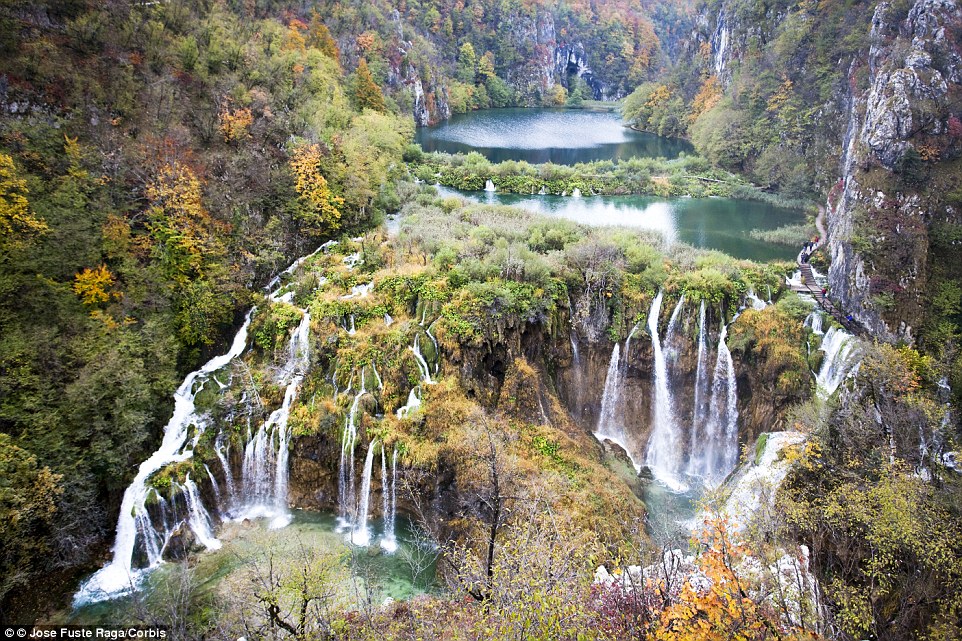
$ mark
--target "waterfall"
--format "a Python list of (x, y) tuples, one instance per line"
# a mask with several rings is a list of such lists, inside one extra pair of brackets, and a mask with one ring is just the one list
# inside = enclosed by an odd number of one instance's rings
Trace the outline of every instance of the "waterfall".
[(310, 314), (305, 311), (299, 324), (292, 333), (288, 346), (288, 361), (281, 370), (280, 382), (287, 385), (281, 407), (273, 411), (246, 445), (243, 464), (242, 507), (239, 513), (231, 515), (236, 519), (267, 517), (271, 519), (270, 527), (275, 528), (286, 526), (291, 520), (287, 509), (289, 446), (288, 420), (291, 408), (301, 384), (309, 361), (309, 340)]
[[(189, 460), (208, 423), (208, 418), (197, 413), (195, 398), (211, 380), (223, 389), (224, 385), (214, 375), (246, 351), (249, 326), (256, 309), (252, 307), (234, 338), (228, 351), (211, 359), (199, 369), (187, 375), (174, 394), (174, 410), (163, 431), (162, 442), (158, 449), (141, 463), (133, 480), (124, 493), (119, 513), (111, 561), (83, 583), (74, 598), (75, 607), (121, 594), (136, 586), (144, 572), (162, 561), (162, 550), (160, 533), (153, 526), (145, 506), (148, 493), (147, 483), (151, 476), (168, 465)], [(283, 407), (274, 412), (265, 424), (275, 428), (279, 450), (275, 460), (274, 505), (286, 513), (287, 473), (287, 419), (293, 399), (309, 360), (308, 348), (310, 315), (303, 309), (302, 321), (291, 337), (287, 362), (281, 371), (281, 382), (288, 385)], [(188, 523), (201, 543), (212, 550), (221, 545), (214, 535), (210, 517), (201, 500), (196, 484), (188, 476), (182, 487), (189, 515)], [(311, 253), (296, 260), (268, 283), (268, 301), (293, 301), (293, 291), (281, 296), (283, 276), (291, 274), (310, 257), (331, 246), (330, 241)], [(227, 454), (223, 434), (219, 434), (213, 448), (223, 468), (226, 487), (231, 505), (243, 497), (238, 497)], [(163, 498), (159, 497), (164, 520), (163, 545), (171, 535), (167, 517), (176, 511), (176, 496), (171, 496), (172, 506), (169, 512)], [(138, 542), (147, 554), (148, 567), (134, 569), (133, 564)], [(266, 447), (267, 431), (252, 438), (248, 429), (248, 440), (262, 440), (253, 447)], [(208, 469), (218, 501), (220, 489)], [(265, 449), (258, 454), (262, 461), (269, 458)]]
[(738, 457), (738, 432), (737, 387), (732, 357), (726, 343), (727, 335), (727, 326), (723, 322), (720, 334), (711, 390), (710, 409), (707, 420), (704, 424), (704, 433), (696, 457), (694, 447), (689, 467), (690, 473), (703, 477), (710, 485), (719, 482), (735, 467)]
[[(727, 326), (723, 326), (720, 334), (713, 392), (714, 407), (717, 408), (714, 413), (718, 420), (723, 420), (722, 445), (722, 455), (721, 466), (715, 470), (719, 481), (734, 468), (738, 461), (738, 432), (737, 385), (735, 375), (734, 363), (726, 342), (727, 336)], [(720, 381), (724, 383), (723, 390), (715, 391)]]
[(369, 444), (362, 475), (362, 482), (357, 514), (351, 533), (350, 539), (353, 544), (360, 546), (367, 546), (370, 542), (370, 531), (367, 524), (370, 500), (371, 478), (372, 474), (374, 454), (378, 441), (374, 440)]
[(823, 318), (821, 312), (817, 310), (813, 310), (806, 319), (805, 326), (810, 327), (815, 335), (824, 335), (823, 326)]
[(823, 362), (816, 378), (818, 398), (827, 399), (837, 390), (841, 383), (853, 368), (853, 355), (856, 342), (853, 336), (843, 329), (833, 326), (824, 335), (822, 340), (821, 349), (825, 354)]
[(205, 471), (206, 471), (211, 484), (212, 489), (215, 495), (215, 502), (217, 506), (218, 510), (220, 510), (222, 505), (221, 491), (217, 482), (213, 474), (207, 464), (204, 464)]
[(403, 406), (396, 411), (397, 418), (405, 418), (413, 411), (418, 408), (421, 404), (420, 398), (418, 396), (418, 387), (415, 387), (410, 390), (406, 405)]
[(343, 523), (349, 522), (351, 514), (356, 506), (354, 463), (354, 455), (357, 437), (356, 417), (360, 401), (366, 393), (364, 371), (362, 366), (361, 375), (361, 388), (355, 396), (348, 415), (342, 437), (342, 444), (339, 468), (339, 494), (340, 516)]
[(622, 382), (619, 364), (620, 356), (620, 345), (615, 343), (606, 376), (598, 422), (595, 435), (599, 441), (609, 440), (619, 445), (628, 455), (636, 469), (640, 469), (633, 456), (627, 442), (627, 436), (619, 414)]
[(393, 552), (397, 550), (397, 544), (395, 531), (396, 513), (397, 465), (397, 449), (393, 449), (391, 469), (390, 492), (388, 492), (388, 486), (385, 454), (382, 447), (382, 484), (384, 531), (380, 545), (386, 552)]
[(750, 288), (746, 294), (746, 301), (751, 303), (752, 309), (759, 311), (764, 309), (768, 304), (757, 296), (753, 289)]
[(654, 391), (652, 421), (652, 430), (647, 452), (646, 461), (657, 479), (675, 491), (683, 491), (687, 488), (677, 477), (681, 459), (681, 445), (674, 413), (673, 401), (669, 385), (667, 364), (658, 333), (658, 321), (664, 292), (660, 291), (653, 301), (649, 314), (648, 326), (651, 336), (654, 354)]
[(707, 343), (706, 304), (702, 299), (699, 311), (699, 333), (694, 402), (691, 424), (691, 434), (689, 446), (689, 458), (687, 470), (688, 475), (704, 475), (704, 471), (699, 467), (704, 463), (696, 453), (696, 449), (700, 449), (702, 445), (702, 432), (709, 415), (709, 375), (707, 369)]
[(575, 188), (572, 192), (572, 194), (571, 194), (573, 198), (580, 198), (581, 196), (581, 192), (579, 188)]
[(539, 191), (538, 194), (539, 195), (547, 195), (548, 192), (547, 191), (545, 186), (542, 186)]
[(420, 350), (419, 342), (420, 334), (416, 334), (413, 346), (411, 349), (415, 357), (421, 376), (422, 380), (426, 383), (430, 384), (434, 382), (431, 378), (429, 367)]
[(625, 343), (625, 348), (624, 352), (625, 362), (626, 364), (628, 359), (630, 350), (630, 344), (633, 337), (641, 325), (637, 322), (629, 333)]
[(440, 366), (440, 352), (438, 343), (435, 337), (431, 332), (431, 328), (438, 322), (439, 318), (438, 318), (425, 328), (425, 333), (431, 341), (434, 349), (435, 359), (434, 368), (435, 374), (438, 374)]
[(484, 191), (487, 192), (492, 193), (496, 191), (496, 188), (492, 180), (488, 179), (485, 184), (485, 186)]
[(188, 522), (198, 541), (209, 550), (217, 550), (223, 546), (213, 533), (212, 524), (209, 514), (201, 502), (197, 487), (188, 474), (182, 487), (187, 504), (189, 516)]
[[(174, 411), (164, 429), (162, 442), (158, 450), (141, 463), (131, 484), (124, 492), (117, 524), (112, 560), (82, 585), (75, 597), (74, 604), (79, 605), (103, 599), (130, 589), (139, 577), (139, 572), (132, 567), (138, 533), (138, 515), (146, 511), (147, 481), (152, 474), (169, 464), (192, 458), (194, 443), (186, 443), (192, 425), (202, 427), (203, 423), (197, 415), (194, 403), (195, 398), (211, 375), (228, 364), (243, 352), (247, 343), (247, 334), (253, 311), (251, 310), (236, 335), (227, 353), (213, 358), (198, 370), (189, 374), (174, 393)], [(152, 566), (160, 560), (159, 555), (149, 560)], [(194, 435), (195, 442), (202, 432), (199, 428)]]
[(679, 299), (670, 317), (666, 332), (664, 345), (666, 357), (676, 358), (679, 351), (677, 331), (677, 325), (679, 317), (685, 301), (684, 293)]
[(221, 464), (225, 479), (225, 483), (228, 496), (228, 508), (235, 499), (236, 495), (233, 476), (226, 452), (227, 447), (223, 433), (221, 431), (215, 440), (214, 450)]

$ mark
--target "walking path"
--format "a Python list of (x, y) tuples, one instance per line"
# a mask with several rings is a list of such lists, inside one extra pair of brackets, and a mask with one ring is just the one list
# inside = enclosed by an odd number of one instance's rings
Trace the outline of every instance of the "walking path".
[[(820, 235), (818, 242), (809, 247), (803, 247), (797, 257), (797, 262), (801, 276), (800, 283), (791, 285), (791, 290), (812, 296), (820, 307), (827, 312), (850, 333), (857, 335), (864, 333), (863, 329), (855, 322), (847, 318), (825, 294), (822, 287), (815, 279), (813, 269), (808, 259), (821, 245), (824, 241), (824, 236)], [(824, 211), (820, 208), (818, 217), (816, 219), (816, 226), (821, 234), (823, 229), (821, 221)]]

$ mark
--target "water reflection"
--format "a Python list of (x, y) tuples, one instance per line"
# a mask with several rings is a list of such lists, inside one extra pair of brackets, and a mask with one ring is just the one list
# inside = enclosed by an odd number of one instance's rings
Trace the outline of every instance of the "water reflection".
[(623, 226), (654, 231), (662, 234), (668, 244), (682, 242), (701, 248), (720, 250), (734, 257), (761, 261), (794, 259), (795, 248), (772, 244), (751, 238), (749, 234), (752, 229), (768, 230), (805, 221), (803, 212), (755, 201), (715, 198), (683, 198), (671, 200), (640, 196), (607, 197), (595, 196), (577, 198), (546, 195), (525, 196), (499, 193), (466, 192), (438, 186), (441, 196), (458, 196), (473, 201), (516, 206), (535, 213), (568, 219), (581, 224), (593, 226)]
[(437, 126), (418, 129), (415, 140), (427, 151), (441, 151), (451, 153), (478, 151), (494, 163), (509, 160), (523, 160), (534, 163), (574, 164), (580, 162), (638, 157), (655, 157), (676, 158), (682, 153), (692, 153), (693, 148), (687, 141), (639, 132), (626, 128), (617, 113), (545, 109), (496, 109), (457, 115)]

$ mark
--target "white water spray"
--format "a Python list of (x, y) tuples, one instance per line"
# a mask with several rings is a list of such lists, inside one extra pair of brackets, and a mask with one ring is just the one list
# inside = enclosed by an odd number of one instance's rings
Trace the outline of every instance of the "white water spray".
[(681, 461), (681, 446), (669, 383), (667, 363), (658, 332), (658, 323), (663, 295), (661, 290), (653, 301), (649, 314), (648, 327), (652, 341), (654, 356), (654, 391), (652, 421), (652, 430), (647, 452), (646, 461), (655, 477), (664, 484), (675, 491), (684, 491), (687, 487), (678, 477)]

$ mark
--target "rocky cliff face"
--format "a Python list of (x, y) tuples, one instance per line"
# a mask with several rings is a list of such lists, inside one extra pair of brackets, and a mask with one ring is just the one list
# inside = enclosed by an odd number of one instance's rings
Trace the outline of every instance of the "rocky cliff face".
[[(940, 175), (953, 171), (947, 161), (958, 154), (957, 134), (948, 133), (951, 118), (958, 118), (962, 84), (962, 51), (959, 46), (962, 18), (957, 0), (918, 0), (908, 7), (889, 2), (871, 3), (872, 19), (867, 28), (855, 23), (848, 35), (856, 42), (865, 30), (866, 44), (834, 62), (842, 73), (832, 95), (822, 104), (805, 103), (818, 110), (818, 132), (804, 152), (822, 166), (837, 166), (835, 173), (819, 171), (818, 181), (828, 193), (827, 213), (830, 295), (867, 330), (884, 339), (914, 341), (926, 317), (926, 293), (932, 274), (931, 232), (934, 222), (959, 223), (960, 215), (939, 191), (955, 188), (953, 181), (939, 181)], [(801, 24), (812, 17), (805, 9), (720, 2), (698, 17), (688, 45), (688, 55), (710, 56), (710, 68), (729, 89), (747, 56), (778, 49), (780, 40), (786, 33), (785, 20)], [(804, 65), (818, 64), (809, 51)]]
[[(843, 98), (848, 108), (849, 122), (844, 143), (839, 183), (828, 199), (829, 244), (832, 261), (829, 276), (833, 295), (841, 301), (843, 308), (877, 336), (912, 341), (925, 313), (924, 293), (928, 272), (929, 225), (935, 216), (958, 214), (930, 199), (925, 184), (905, 185), (904, 176), (910, 161), (921, 163), (931, 153), (925, 139), (946, 133), (945, 104), (962, 82), (962, 59), (952, 31), (962, 16), (954, 0), (918, 0), (903, 21), (889, 2), (878, 4), (872, 19), (871, 46), (867, 59), (868, 89), (851, 91)], [(895, 309), (878, 306), (879, 295), (894, 295)], [(856, 61), (849, 72), (853, 80), (860, 67)], [(893, 172), (902, 172), (902, 181)]]
[(561, 44), (554, 49), (554, 73), (565, 81), (572, 76), (580, 78), (585, 82), (592, 92), (592, 97), (597, 100), (616, 100), (622, 98), (623, 94), (619, 92), (610, 95), (610, 90), (607, 84), (591, 69), (585, 47), (580, 43), (573, 44)]

